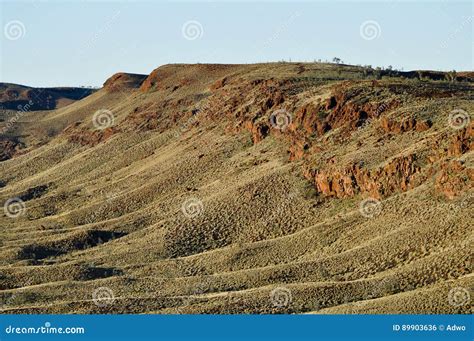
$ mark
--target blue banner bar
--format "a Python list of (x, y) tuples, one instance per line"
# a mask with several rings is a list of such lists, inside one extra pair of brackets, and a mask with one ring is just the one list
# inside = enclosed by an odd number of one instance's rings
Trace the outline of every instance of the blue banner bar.
[(473, 315), (0, 315), (1, 330), (0, 340), (48, 340), (52, 339), (91, 340), (204, 340), (208, 341), (213, 340), (273, 340), (384, 340), (473, 340)]

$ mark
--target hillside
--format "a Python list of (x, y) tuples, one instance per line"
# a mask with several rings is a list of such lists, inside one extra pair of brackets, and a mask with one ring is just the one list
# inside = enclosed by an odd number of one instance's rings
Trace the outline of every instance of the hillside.
[(59, 87), (55, 88), (34, 88), (21, 85), (6, 83), (0, 83), (0, 101), (2, 109), (11, 110), (50, 110), (60, 108), (86, 97), (95, 91), (94, 89), (86, 88)]
[(474, 81), (472, 73), (448, 74), (429, 71), (402, 72), (323, 63), (273, 63), (248, 65), (176, 64), (161, 66), (148, 76), (119, 73), (106, 80), (103, 88), (67, 106), (50, 110), (26, 111), (6, 130), (7, 119), (0, 123), (4, 144), (0, 166), (0, 202), (5, 204), (0, 220), (0, 312), (5, 313), (364, 313), (472, 313), (473, 268), (473, 213)]

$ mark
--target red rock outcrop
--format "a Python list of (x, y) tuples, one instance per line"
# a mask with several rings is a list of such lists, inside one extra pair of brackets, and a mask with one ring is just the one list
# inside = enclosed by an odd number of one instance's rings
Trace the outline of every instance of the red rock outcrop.
[[(289, 156), (290, 161), (298, 160), (303, 158), (305, 154), (310, 148), (311, 147), (310, 142), (306, 139), (301, 139), (293, 138), (291, 141), (290, 147), (289, 147), (288, 151), (290, 155)], [(316, 152), (318, 151), (313, 148), (314, 149), (310, 152)]]
[(368, 193), (372, 196), (378, 198), (386, 196), (398, 191), (405, 191), (417, 185), (421, 178), (421, 168), (415, 164), (416, 155), (410, 154), (411, 155), (398, 157), (392, 160), (385, 165), (375, 169), (368, 169), (364, 168), (359, 164), (352, 164), (340, 169), (306, 169), (305, 176), (314, 183), (318, 192), (326, 196), (341, 198), (347, 197), (351, 197), (358, 193)]
[(459, 156), (469, 151), (474, 149), (474, 122), (471, 122), (469, 126), (460, 130), (459, 132), (452, 137), (450, 144), (448, 148), (448, 156)]
[[(365, 124), (368, 120), (379, 117), (384, 112), (394, 108), (399, 104), (395, 101), (391, 101), (381, 104), (368, 101), (361, 101), (358, 97), (362, 95), (360, 91), (349, 90), (350, 82), (335, 88), (332, 95), (323, 103), (319, 102), (308, 103), (299, 108), (294, 115), (294, 125), (302, 127), (306, 133), (311, 134), (317, 133), (318, 136), (323, 135), (330, 130), (336, 128), (343, 127), (342, 134), (347, 136), (358, 128)], [(424, 127), (420, 124), (418, 130)]]
[[(412, 84), (397, 81), (389, 83), (384, 81), (341, 82), (334, 86), (328, 98), (323, 100), (313, 94), (306, 99), (301, 96), (307, 89), (298, 80), (271, 78), (243, 79), (236, 73), (228, 74), (231, 66), (207, 65), (179, 66), (172, 65), (157, 68), (141, 84), (141, 91), (157, 90), (171, 95), (164, 100), (141, 105), (131, 112), (123, 121), (128, 129), (163, 131), (177, 125), (199, 125), (201, 120), (220, 120), (225, 117), (229, 123), (225, 131), (232, 133), (244, 130), (249, 132), (254, 143), (258, 143), (271, 134), (289, 141), (289, 160), (302, 160), (305, 175), (322, 195), (340, 198), (350, 197), (360, 193), (366, 193), (379, 198), (414, 188), (435, 174), (440, 162), (448, 162), (449, 157), (462, 155), (472, 148), (472, 126), (458, 132), (452, 139), (449, 132), (442, 133), (452, 140), (447, 148), (445, 141), (439, 141), (434, 149), (438, 155), (412, 150), (407, 154), (389, 159), (386, 163), (368, 167), (358, 163), (351, 163), (338, 168), (334, 158), (316, 169), (312, 160), (318, 160), (318, 154), (326, 150), (325, 143), (336, 148), (339, 144), (354, 143), (358, 147), (363, 147), (363, 141), (350, 141), (355, 133), (366, 127), (378, 128), (366, 132), (377, 135), (373, 146), (382, 146), (396, 135), (407, 132), (423, 132), (432, 128), (432, 121), (393, 111), (403, 105), (407, 93), (414, 97), (432, 96), (437, 99), (452, 96), (453, 90), (442, 86), (438, 87), (421, 86), (416, 90)], [(70, 137), (74, 141), (82, 144), (93, 145), (109, 138), (115, 131), (107, 131), (87, 133), (81, 132)], [(289, 113), (288, 125), (282, 129), (274, 124), (271, 115), (280, 111)], [(441, 174), (437, 188), (456, 187)], [(198, 89), (207, 95), (189, 95)], [(111, 80), (111, 85), (122, 78), (117, 76)], [(402, 153), (395, 148), (393, 153)], [(173, 94), (178, 89), (184, 90)]]
[(473, 189), (472, 184), (474, 180), (474, 169), (470, 168), (466, 168), (463, 162), (458, 160), (451, 160), (441, 164), (441, 168), (435, 180), (435, 188), (437, 192), (444, 194), (447, 198), (452, 199), (463, 193)]
[(255, 123), (251, 121), (245, 121), (243, 125), (245, 129), (249, 131), (250, 132), (252, 136), (252, 140), (254, 144), (258, 143), (264, 139), (269, 134), (270, 130), (270, 128), (266, 123), (262, 122)]
[(428, 130), (432, 126), (432, 122), (429, 120), (418, 120), (412, 117), (405, 118), (401, 121), (390, 120), (390, 119), (386, 117), (382, 117), (380, 121), (380, 125), (384, 132), (398, 134), (410, 131), (415, 131), (420, 132)]
[(293, 131), (297, 127), (303, 128), (305, 133), (312, 134), (316, 132), (318, 136), (322, 135), (331, 129), (331, 125), (326, 121), (326, 114), (320, 103), (308, 103), (310, 104), (303, 105), (300, 109), (296, 111), (293, 121)]

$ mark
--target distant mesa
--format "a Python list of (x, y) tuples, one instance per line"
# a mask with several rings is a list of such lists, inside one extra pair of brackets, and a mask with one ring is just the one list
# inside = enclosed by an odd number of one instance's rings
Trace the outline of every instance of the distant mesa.
[(40, 110), (51, 110), (63, 107), (88, 96), (96, 91), (96, 89), (71, 87), (43, 88), (35, 88), (21, 85), (6, 83), (0, 83), (0, 105), (2, 109), (13, 110), (35, 111)]

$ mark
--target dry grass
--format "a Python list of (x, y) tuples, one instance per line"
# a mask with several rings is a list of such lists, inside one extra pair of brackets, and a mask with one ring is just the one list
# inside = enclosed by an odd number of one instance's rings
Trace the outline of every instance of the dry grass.
[[(18, 219), (0, 215), (0, 312), (8, 313), (473, 313), (470, 301), (461, 305), (450, 304), (450, 290), (463, 287), (471, 296), (474, 283), (472, 275), (472, 195), (466, 194), (450, 202), (434, 192), (432, 178), (410, 191), (394, 194), (383, 200), (381, 212), (372, 218), (363, 217), (359, 211), (360, 195), (344, 199), (328, 199), (317, 194), (301, 173), (301, 161), (288, 162), (288, 140), (273, 134), (255, 145), (247, 132), (229, 132), (229, 121), (199, 118), (197, 124), (187, 124), (185, 114), (197, 105), (191, 99), (211, 96), (209, 87), (224, 76), (236, 80), (249, 81), (261, 78), (302, 79), (306, 85), (300, 92), (295, 84), (295, 103), (328, 96), (328, 86), (344, 79), (362, 79), (364, 74), (356, 67), (344, 67), (343, 72), (324, 64), (305, 64), (303, 74), (297, 74), (298, 65), (284, 63), (218, 68), (168, 66), (170, 73), (152, 92), (143, 93), (138, 90), (111, 93), (101, 90), (81, 101), (55, 111), (26, 113), (16, 128), (30, 151), (0, 164), (0, 178), (6, 185), (0, 188), (0, 202), (28, 193), (29, 189), (45, 185), (47, 189), (25, 199), (26, 211)], [(410, 132), (388, 138), (380, 145), (377, 121), (355, 132), (343, 143), (327, 138), (325, 151), (311, 156), (313, 162), (323, 164), (332, 156), (341, 164), (357, 159), (374, 168), (397, 155), (410, 152), (425, 153), (431, 146), (425, 141), (448, 131), (442, 113), (452, 107), (474, 108), (470, 98), (412, 99), (407, 95), (404, 110), (386, 113), (398, 118), (412, 108), (412, 114), (431, 117), (434, 129), (422, 133)], [(49, 126), (60, 132), (71, 123), (82, 121), (82, 127), (93, 131), (92, 116), (97, 109), (111, 109), (121, 131), (105, 141), (92, 146), (70, 143), (64, 133), (48, 137), (42, 132)], [(183, 118), (176, 123), (160, 122), (153, 131), (134, 127), (129, 119), (137, 107), (151, 108), (164, 118), (183, 111)], [(114, 300), (94, 302), (93, 293), (104, 286), (113, 292)], [(187, 84), (171, 92), (171, 87), (185, 78)], [(191, 199), (193, 204), (185, 215), (181, 206)], [(411, 84), (412, 80), (383, 80)], [(462, 157), (472, 162), (472, 151)], [(156, 108), (163, 103), (169, 103), (165, 108)], [(280, 293), (283, 301), (274, 299)]]

